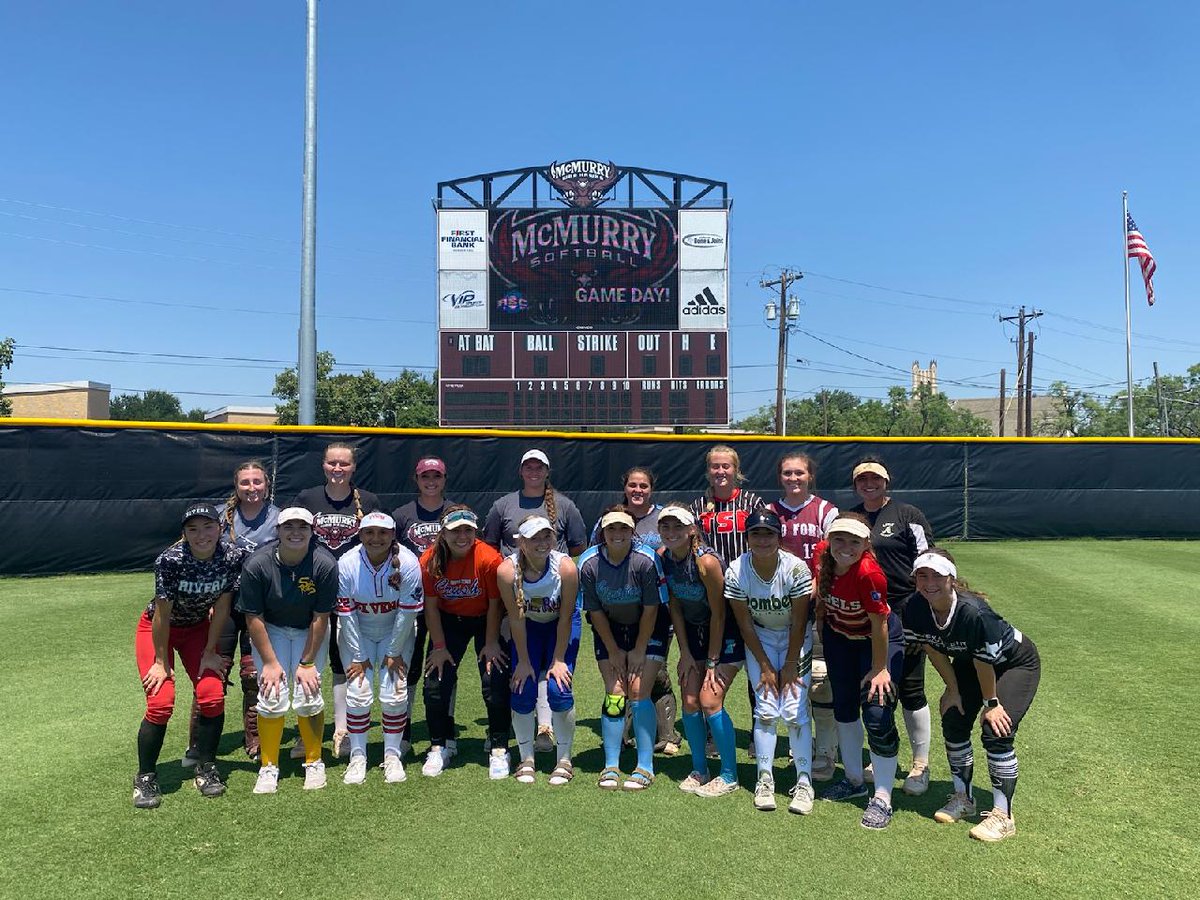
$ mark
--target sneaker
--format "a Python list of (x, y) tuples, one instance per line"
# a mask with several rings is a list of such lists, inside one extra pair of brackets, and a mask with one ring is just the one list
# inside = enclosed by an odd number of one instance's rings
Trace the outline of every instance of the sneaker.
[(279, 770), (277, 766), (273, 765), (266, 765), (260, 768), (255, 785), (253, 789), (253, 794), (272, 794), (276, 792), (279, 778)]
[(429, 777), (436, 777), (440, 775), (444, 769), (449, 757), (447, 750), (443, 747), (431, 747), (422, 768), (422, 775)]
[(508, 750), (496, 748), (491, 751), (489, 755), (489, 778), (492, 780), (503, 780), (508, 778), (510, 774), (510, 762)]
[(865, 782), (857, 785), (844, 778), (824, 790), (820, 796), (821, 800), (839, 801), (863, 798), (868, 795), (868, 789)]
[(199, 762), (199, 751), (194, 747), (189, 747), (181, 759), (181, 767), (187, 769), (195, 769)]
[(297, 737), (295, 742), (289, 752), (289, 757), (292, 759), (300, 759), (302, 760), (306, 758), (306, 750), (303, 741), (300, 737)]
[(305, 780), (303, 786), (305, 790), (315, 790), (324, 788), (327, 784), (325, 765), (322, 761), (318, 761), (304, 765), (305, 773)]
[(885, 801), (878, 797), (874, 797), (869, 801), (860, 823), (863, 828), (874, 830), (882, 830), (890, 824), (893, 816), (893, 810)]
[(773, 777), (770, 772), (761, 772), (758, 776), (753, 797), (754, 806), (759, 811), (773, 811), (777, 808), (774, 794), (775, 786)]
[(835, 759), (832, 755), (818, 754), (813, 757), (811, 776), (814, 781), (828, 781), (832, 779), (835, 772)]
[(351, 749), (350, 740), (348, 732), (342, 731), (334, 731), (332, 746), (334, 758), (349, 758), (351, 754)]
[(352, 755), (352, 756), (346, 768), (343, 779), (344, 783), (350, 785), (362, 784), (365, 780), (367, 768), (367, 762), (366, 755), (361, 753)]
[(134, 808), (145, 809), (160, 807), (162, 798), (156, 773), (140, 773), (135, 775), (133, 783), (133, 795), (132, 800)]
[(963, 793), (955, 792), (950, 795), (945, 805), (934, 813), (933, 819), (940, 823), (956, 823), (967, 817), (974, 817), (977, 813), (976, 806), (972, 798)]
[[(718, 776), (710, 779), (694, 793), (698, 796), (708, 798), (720, 797), (738, 791), (740, 786), (737, 781), (730, 782), (725, 780), (722, 776)], [(756, 797), (756, 808), (757, 806), (757, 795)]]
[(217, 797), (225, 793), (226, 787), (217, 768), (213, 762), (207, 762), (197, 764), (194, 780), (195, 785), (203, 797)]
[[(447, 740), (444, 750), (445, 750), (448, 760), (458, 755), (458, 751), (457, 741), (454, 737)], [(485, 752), (491, 751), (491, 741), (490, 736), (485, 741)]]
[(917, 796), (923, 795), (928, 789), (930, 782), (930, 772), (927, 760), (914, 760), (907, 776), (903, 784), (902, 790), (908, 795)]
[(394, 754), (386, 754), (382, 766), (384, 773), (385, 783), (393, 784), (406, 781), (407, 776), (403, 765), (402, 758)]
[(1016, 834), (1015, 822), (1012, 817), (993, 809), (987, 813), (984, 819), (970, 830), (969, 836), (974, 839), (987, 842), (998, 842)]
[(535, 752), (553, 752), (557, 746), (555, 736), (551, 727), (547, 726), (540, 726), (537, 731), (534, 743), (534, 748)]
[(699, 792), (700, 788), (707, 784), (712, 779), (706, 774), (693, 771), (678, 785), (680, 790), (686, 793), (695, 794)]
[(811, 783), (807, 781), (800, 781), (791, 790), (791, 801), (788, 808), (789, 812), (802, 815), (808, 815), (813, 809), (815, 795)]

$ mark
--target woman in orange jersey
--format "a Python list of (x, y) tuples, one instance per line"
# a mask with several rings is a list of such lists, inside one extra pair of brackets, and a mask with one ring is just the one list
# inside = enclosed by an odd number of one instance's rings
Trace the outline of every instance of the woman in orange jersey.
[(490, 746), (489, 777), (498, 781), (510, 775), (508, 743), (511, 720), (507, 658), (500, 648), (502, 604), (497, 584), (497, 569), (503, 559), (498, 551), (479, 539), (479, 524), (475, 513), (466, 505), (452, 505), (443, 512), (438, 540), (420, 558), (425, 596), (425, 614), (430, 646), (426, 661), (423, 695), (432, 744), (421, 772), (430, 778), (441, 774), (449, 758), (445, 745), (450, 736), (450, 704), (458, 679), (458, 670), (470, 642), (474, 642), (488, 719)]

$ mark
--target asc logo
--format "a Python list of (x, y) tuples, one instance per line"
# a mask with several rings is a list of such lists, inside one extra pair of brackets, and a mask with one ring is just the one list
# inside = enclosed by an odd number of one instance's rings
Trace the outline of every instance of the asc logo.
[(448, 304), (454, 309), (466, 309), (484, 307), (484, 301), (476, 296), (475, 291), (470, 289), (457, 293), (450, 293), (445, 295), (441, 298), (442, 302)]
[(721, 304), (709, 287), (705, 287), (702, 292), (697, 294), (685, 304), (681, 311), (685, 315), (724, 315), (727, 311), (726, 306)]

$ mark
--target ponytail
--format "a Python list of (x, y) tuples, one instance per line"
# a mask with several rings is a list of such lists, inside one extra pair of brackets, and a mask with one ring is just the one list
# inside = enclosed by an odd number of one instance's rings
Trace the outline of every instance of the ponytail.
[(547, 513), (547, 517), (555, 531), (556, 537), (558, 532), (557, 511), (555, 497), (555, 490), (548, 477), (544, 485), (543, 501)]
[(519, 616), (524, 619), (526, 608), (523, 583), (526, 560), (523, 551), (518, 543), (517, 557), (514, 575), (514, 591), (516, 604)]
[(388, 581), (389, 586), (397, 590), (401, 587), (400, 558), (400, 544), (398, 540), (394, 540), (391, 550), (391, 561), (393, 571), (389, 574)]

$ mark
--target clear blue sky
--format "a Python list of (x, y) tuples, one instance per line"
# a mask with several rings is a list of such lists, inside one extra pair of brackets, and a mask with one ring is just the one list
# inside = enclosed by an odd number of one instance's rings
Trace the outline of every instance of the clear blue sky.
[[(880, 397), (918, 360), (938, 359), (942, 387), (954, 397), (994, 393), (1001, 365), (1014, 369), (1013, 329), (996, 321), (1022, 304), (1040, 309), (1035, 384), (1060, 378), (1107, 395), (1124, 387), (1121, 190), (1158, 261), (1157, 306), (1148, 310), (1136, 266), (1133, 271), (1135, 379), (1200, 363), (1200, 331), (1195, 325), (1200, 279), (1200, 6), (1192, 2), (961, 3), (427, 3), (323, 0), (320, 9), (318, 241), (318, 342), (354, 370), (368, 365), (387, 378), (404, 366), (433, 368), (436, 301), (433, 197), (438, 180), (583, 156), (725, 180), (731, 191), (731, 333), (735, 416), (773, 401), (775, 335), (763, 325), (761, 279), (788, 265), (805, 272), (801, 326), (837, 348), (798, 334), (792, 341), (791, 397), (831, 386)], [(304, 48), (304, 0), (189, 3), (4, 2), (0, 224), (0, 333), (19, 342), (9, 384), (92, 379), (122, 391), (158, 388), (178, 393), (186, 406), (270, 405), (274, 373), (296, 359)]]

